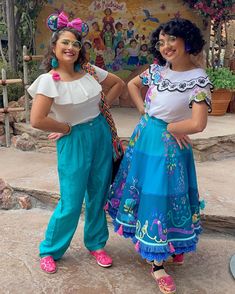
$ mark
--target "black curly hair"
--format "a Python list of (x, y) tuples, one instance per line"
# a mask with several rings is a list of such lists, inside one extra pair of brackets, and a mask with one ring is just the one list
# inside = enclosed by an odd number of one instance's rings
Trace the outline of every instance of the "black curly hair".
[(172, 35), (183, 39), (188, 49), (187, 51), (189, 54), (196, 55), (201, 52), (205, 43), (203, 37), (199, 28), (193, 23), (189, 20), (181, 18), (173, 18), (167, 22), (160, 25), (152, 34), (151, 38), (150, 47), (150, 51), (157, 60), (160, 65), (165, 65), (166, 61), (155, 47), (159, 39), (160, 32), (163, 32), (168, 35)]
[[(48, 72), (52, 69), (51, 62), (52, 58), (55, 57), (53, 50), (53, 49), (55, 46), (57, 41), (62, 33), (67, 31), (73, 33), (77, 40), (81, 42), (82, 42), (82, 38), (81, 34), (75, 29), (66, 27), (62, 29), (55, 31), (52, 35), (49, 46), (48, 45), (47, 51), (44, 56), (43, 65), (44, 69)], [(86, 56), (86, 52), (84, 46), (82, 46), (80, 52), (79, 50), (79, 55), (77, 60), (74, 64), (75, 67), (78, 64), (82, 65), (80, 66), (82, 67), (86, 62), (87, 64)]]

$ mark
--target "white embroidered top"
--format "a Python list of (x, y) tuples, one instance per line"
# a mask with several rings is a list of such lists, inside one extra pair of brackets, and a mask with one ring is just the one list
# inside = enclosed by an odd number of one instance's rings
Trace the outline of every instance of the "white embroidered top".
[[(102, 88), (100, 84), (96, 81), (94, 77), (87, 73), (79, 79), (72, 81), (66, 82), (61, 80), (55, 81), (53, 78), (51, 73), (46, 73), (39, 76), (28, 89), (29, 94), (34, 98), (35, 98), (37, 94), (41, 94), (53, 99), (53, 102), (51, 110), (55, 115), (56, 119), (60, 122), (65, 122), (69, 123), (73, 125), (86, 122), (96, 117), (100, 114), (99, 106), (99, 102), (101, 98), (101, 94)], [(108, 72), (93, 65), (100, 83), (108, 76)]]
[(211, 112), (211, 91), (212, 85), (204, 69), (198, 68), (182, 72), (172, 71), (168, 65), (163, 67), (153, 63), (149, 68), (140, 75), (143, 84), (149, 86), (145, 99), (145, 110), (148, 114), (164, 121), (168, 123), (175, 122), (191, 118), (191, 110), (193, 102), (199, 103), (204, 101), (208, 106), (208, 111)]

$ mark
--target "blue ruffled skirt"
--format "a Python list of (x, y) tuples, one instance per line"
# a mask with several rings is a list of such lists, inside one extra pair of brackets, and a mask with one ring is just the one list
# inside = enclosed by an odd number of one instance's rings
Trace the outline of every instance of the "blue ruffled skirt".
[(167, 130), (167, 123), (161, 120), (144, 115), (140, 120), (133, 133), (126, 151), (116, 178), (110, 189), (108, 199), (108, 211), (113, 220), (114, 227), (117, 232), (125, 237), (131, 237), (136, 249), (143, 258), (150, 260), (156, 260), (160, 261), (165, 260), (173, 254), (177, 254), (195, 251), (198, 240), (198, 235), (201, 231), (200, 220), (200, 207), (193, 154), (191, 147), (181, 150), (175, 140)]

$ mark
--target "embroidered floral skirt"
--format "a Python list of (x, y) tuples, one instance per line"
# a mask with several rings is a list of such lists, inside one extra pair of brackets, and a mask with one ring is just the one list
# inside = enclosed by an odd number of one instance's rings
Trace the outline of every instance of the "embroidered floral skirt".
[(133, 133), (126, 151), (118, 173), (112, 186), (109, 192), (108, 203), (108, 211), (113, 219), (114, 227), (117, 232), (125, 237), (131, 237), (136, 249), (142, 257), (151, 260), (165, 260), (171, 255), (195, 251), (198, 240), (198, 235), (201, 230), (200, 223), (199, 200), (197, 185), (195, 168), (192, 149), (185, 148), (181, 151), (175, 140), (167, 130), (167, 124), (161, 120), (144, 115), (141, 119)]

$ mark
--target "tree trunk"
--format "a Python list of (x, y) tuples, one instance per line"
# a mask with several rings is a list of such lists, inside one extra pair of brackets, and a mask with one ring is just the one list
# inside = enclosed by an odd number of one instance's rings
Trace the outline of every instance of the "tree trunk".
[(6, 67), (7, 65), (7, 61), (4, 54), (2, 46), (2, 41), (0, 36), (0, 55), (3, 61), (3, 63)]
[(7, 24), (8, 30), (8, 50), (9, 60), (9, 64), (13, 71), (16, 72), (17, 70), (17, 66), (16, 47), (16, 35), (15, 31), (14, 12), (14, 0), (7, 0), (6, 3)]
[(228, 40), (225, 51), (224, 64), (226, 67), (229, 66), (229, 62), (230, 60), (234, 55), (233, 56), (234, 44), (234, 40), (235, 24), (235, 20), (230, 20), (229, 25), (227, 27)]

